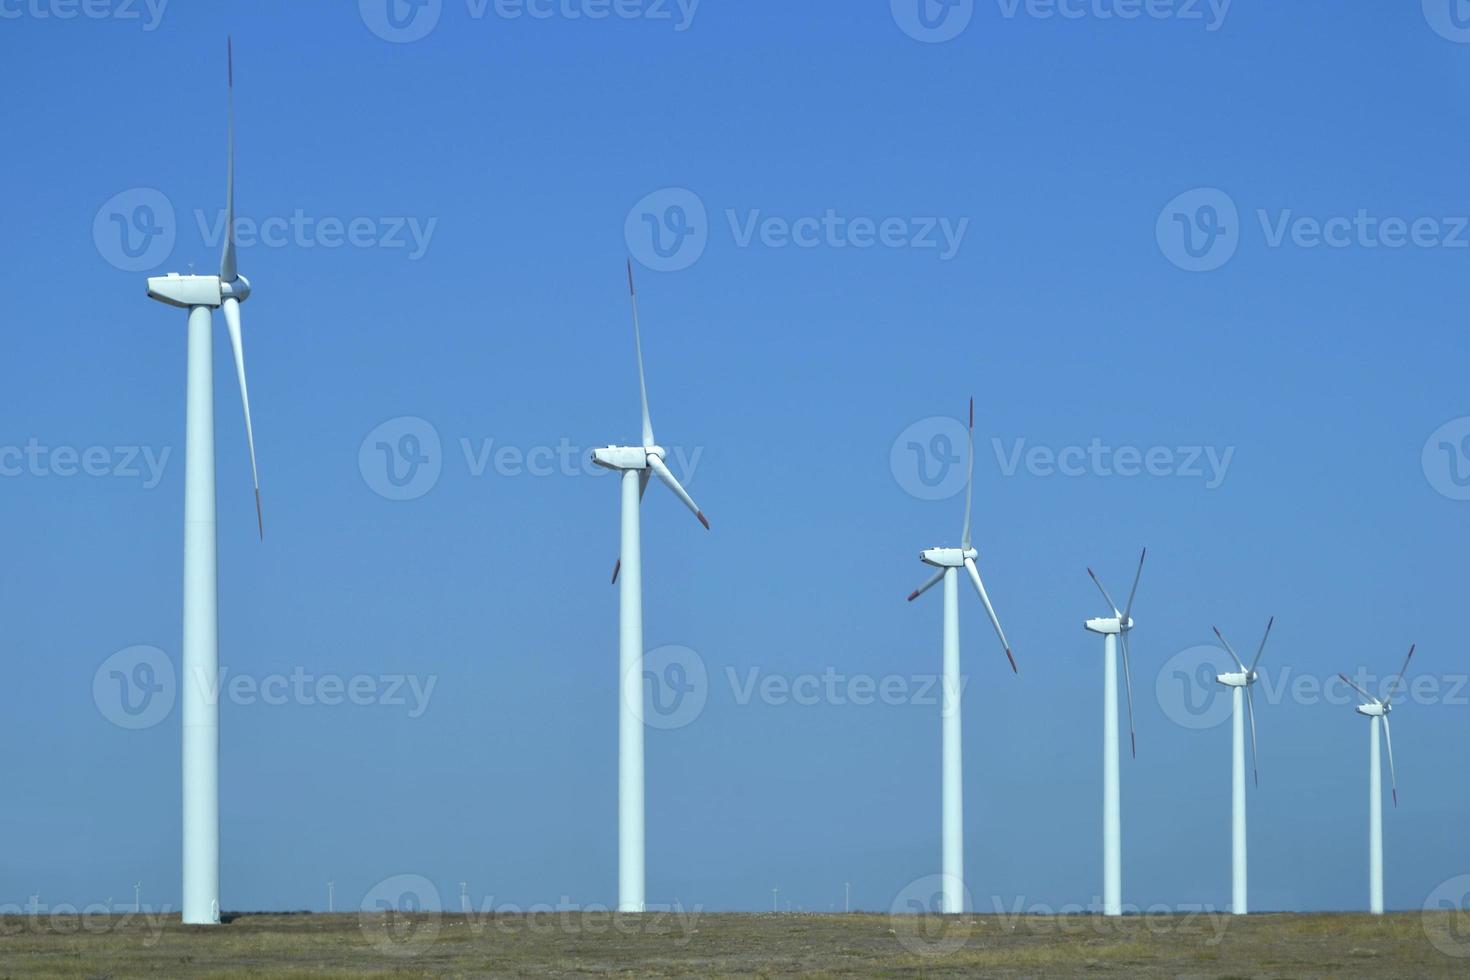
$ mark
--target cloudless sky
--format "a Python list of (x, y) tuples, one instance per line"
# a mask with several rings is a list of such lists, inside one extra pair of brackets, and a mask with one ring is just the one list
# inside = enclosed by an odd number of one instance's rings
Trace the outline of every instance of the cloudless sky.
[[(146, 274), (216, 270), (224, 171), (225, 34), (234, 35), (240, 217), (368, 220), (373, 243), (413, 218), (427, 247), (325, 246), (315, 231), (239, 250), (255, 292), (242, 309), (266, 522), (257, 540), (237, 388), (223, 329), (216, 328), (221, 663), (235, 676), (341, 678), (410, 676), (432, 689), (427, 704), (224, 703), (221, 710), (222, 903), (226, 909), (326, 908), (328, 879), (346, 909), (388, 875), (421, 874), (454, 906), (463, 880), (475, 902), (615, 902), (618, 485), (581, 465), (591, 446), (638, 441), (638, 407), (623, 262), (635, 253), (653, 420), (662, 443), (701, 453), (688, 486), (714, 525), (707, 533), (659, 486), (643, 506), (646, 645), (690, 648), (707, 674), (702, 712), (647, 739), (648, 900), (733, 910), (792, 907), (880, 909), (939, 864), (939, 709), (934, 703), (798, 703), (741, 694), (748, 677), (896, 677), (917, 688), (940, 671), (940, 592), (903, 602), (926, 575), (919, 549), (958, 543), (963, 496), (921, 500), (899, 434), (977, 404), (976, 535), (981, 567), (1021, 667), (1013, 677), (971, 590), (961, 592), (967, 876), (974, 905), (1089, 902), (1101, 891), (1101, 642), (1080, 623), (1107, 611), (1084, 573), (1090, 563), (1119, 598), (1148, 545), (1131, 646), (1139, 757), (1123, 760), (1125, 902), (1229, 904), (1229, 728), (1180, 725), (1178, 665), (1219, 626), (1244, 653), (1277, 616), (1263, 666), (1272, 686), (1363, 669), (1381, 681), (1419, 644), (1411, 672), (1442, 691), (1394, 713), (1400, 806), (1385, 805), (1388, 906), (1417, 909), (1441, 881), (1470, 871), (1464, 587), (1470, 503), (1452, 498), (1465, 457), (1420, 456), (1441, 424), (1470, 414), (1464, 214), (1470, 47), (1435, 32), (1418, 4), (1249, 3), (1195, 20), (1042, 17), (986, 0), (952, 41), (915, 40), (886, 3), (701, 2), (691, 18), (509, 18), (447, 0), (421, 40), (385, 41), (373, 4), (168, 4), (160, 20), (45, 16), (50, 0), (0, 4), (6, 146), (0, 214), (0, 449), (103, 447), (109, 476), (1, 457), (0, 655), (4, 655), (0, 902), (118, 902), (179, 903), (180, 708), (139, 731), (116, 724), (93, 690), (108, 657), (140, 644), (180, 659), (185, 313), (145, 299)], [(1366, 722), (1345, 704), (1282, 696), (1257, 701), (1262, 775), (1248, 797), (1254, 908), (1359, 909), (1367, 903)], [(752, 221), (825, 216), (969, 221), (956, 255), (914, 247), (783, 247), (739, 234)], [(1064, 475), (1003, 465), (1018, 441), (1056, 451), (1097, 441), (1110, 447), (1234, 450), (1218, 487), (1197, 476)], [(640, 199), (687, 188), (705, 209), (706, 248), (687, 268), (665, 272), (624, 228)], [(1218, 188), (1237, 208), (1235, 253), (1210, 272), (1180, 269), (1166, 204), (1195, 188)], [(1358, 215), (1436, 220), (1446, 242), (1429, 247), (1271, 245), (1270, 225)], [(369, 433), (423, 418), (439, 439), (437, 482), (413, 500), (388, 499)], [(141, 222), (139, 188), (159, 191), (172, 211), (173, 247), (130, 272), (107, 208)], [(489, 441), (521, 451), (568, 445), (577, 466), (548, 476), (466, 461)], [(116, 446), (170, 453), (157, 484), (127, 472)]]

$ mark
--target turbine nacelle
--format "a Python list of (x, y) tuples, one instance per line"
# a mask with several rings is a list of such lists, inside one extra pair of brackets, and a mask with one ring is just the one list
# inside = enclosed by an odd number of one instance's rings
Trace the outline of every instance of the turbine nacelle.
[(1257, 681), (1258, 675), (1256, 671), (1244, 671), (1225, 673), (1217, 675), (1217, 682), (1227, 687), (1246, 688)]
[(1132, 629), (1135, 624), (1131, 617), (1125, 620), (1120, 616), (1089, 619), (1084, 622), (1084, 628), (1092, 632), (1105, 635), (1119, 635)]
[(1380, 702), (1362, 704), (1354, 708), (1356, 712), (1365, 716), (1372, 717), (1386, 717), (1392, 709), (1390, 705)]
[(659, 446), (641, 447), (608, 446), (593, 450), (591, 459), (595, 464), (615, 471), (638, 470), (646, 470), (650, 468), (649, 457), (656, 457), (662, 461), (664, 450)]
[(196, 307), (219, 308), (227, 297), (242, 301), (249, 297), (251, 289), (248, 280), (241, 276), (230, 282), (222, 281), (219, 276), (185, 275), (171, 273), (165, 276), (149, 277), (147, 281), (147, 294), (150, 298), (172, 306), (188, 309)]
[(978, 551), (973, 548), (932, 548), (920, 552), (921, 560), (926, 564), (938, 568), (963, 568), (966, 560), (975, 560), (978, 556)]

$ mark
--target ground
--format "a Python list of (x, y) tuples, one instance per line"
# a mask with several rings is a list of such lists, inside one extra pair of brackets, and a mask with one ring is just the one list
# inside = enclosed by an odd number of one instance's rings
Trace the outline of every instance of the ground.
[(250, 913), (213, 928), (183, 927), (175, 916), (0, 916), (0, 977), (146, 978), (560, 976), (613, 974), (642, 977), (780, 976), (1189, 977), (1309, 977), (1371, 974), (1384, 977), (1464, 977), (1470, 974), (1470, 916), (1463, 912), (1403, 913), (1384, 916), (1267, 914), (1239, 919), (1216, 915), (1099, 917), (816, 915), (670, 913), (623, 917), (604, 912), (534, 914), (378, 916)]

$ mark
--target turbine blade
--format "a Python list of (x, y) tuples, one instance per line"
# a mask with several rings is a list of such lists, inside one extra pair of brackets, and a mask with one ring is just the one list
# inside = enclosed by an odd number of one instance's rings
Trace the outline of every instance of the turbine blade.
[(1113, 600), (1099, 579), (1089, 566), (1087, 572), (1104, 597), (1109, 606), (1113, 611), (1116, 617), (1122, 620), (1122, 614)]
[(1245, 688), (1247, 708), (1250, 723), (1253, 773), (1255, 784), (1259, 786), (1258, 755), (1256, 726), (1253, 703), (1253, 694), (1251, 685), (1247, 684)]
[(907, 601), (911, 602), (940, 582), (944, 578), (945, 571), (942, 569), (928, 579), (918, 588), (908, 595)]
[(1410, 661), (1414, 653), (1415, 646), (1411, 645), (1403, 666), (1398, 674), (1393, 678), (1390, 681), (1383, 700), (1386, 703), (1391, 702), (1392, 698), (1403, 679)]
[(1396, 778), (1392, 745), (1391, 732), (1388, 714), (1383, 715), (1383, 725), (1391, 780), (1392, 796), (1395, 807), (1397, 806)]
[(986, 591), (976, 565), (973, 559), (966, 558), (964, 562), (965, 566), (1003, 647), (1014, 673), (1018, 673), (1016, 662), (997, 616)]
[(1218, 628), (1212, 626), (1213, 630), (1224, 646), (1240, 668), (1242, 672), (1248, 673), (1247, 669), (1244, 664), (1230, 645)]
[(649, 453), (647, 458), (649, 465), (653, 472), (695, 515), (707, 530), (711, 527), (709, 522), (700, 509), (658, 456)]
[(974, 457), (974, 400), (971, 396), (969, 408), (968, 449), (968, 472), (966, 488), (966, 501), (962, 537), (962, 549), (967, 551), (971, 548), (972, 534), (972, 508)]
[(1375, 704), (1380, 703), (1379, 699), (1370, 694), (1365, 690), (1350, 679), (1346, 675), (1339, 673), (1340, 679), (1364, 697)]
[(1132, 755), (1136, 759), (1136, 735), (1134, 723), (1134, 717), (1133, 698), (1131, 686), (1131, 674), (1127, 636), (1127, 631), (1122, 631), (1120, 635), (1125, 682), (1125, 687), (1127, 695), (1128, 714)]
[(1253, 673), (1261, 658), (1272, 627), (1274, 624), (1274, 615), (1270, 619), (1257, 653), (1248, 671)]
[(258, 531), (263, 541), (263, 519), (261, 509), (260, 487), (253, 436), (253, 428), (249, 403), (238, 298), (226, 297), (221, 304), (233, 353), (242, 400), (251, 465), (258, 521)]
[(644, 448), (656, 445), (651, 422), (643, 361), (641, 349), (641, 334), (639, 323), (636, 294), (631, 265), (631, 259), (627, 259), (627, 271), (635, 339), (635, 349), (637, 358), (642, 414), (642, 435)]
[(1125, 622), (1131, 621), (1131, 610), (1140, 580), (1146, 554), (1146, 548), (1144, 548), (1141, 554), (1139, 565), (1135, 575), (1135, 579), (1126, 605), (1122, 617)]
[(227, 36), (227, 185), (223, 249), (221, 258), (220, 279), (225, 282), (233, 282), (238, 278), (234, 224), (234, 125), (233, 92), (232, 41)]
[[(639, 473), (639, 496), (640, 504), (647, 489), (651, 475), (651, 471), (645, 469)], [(621, 559), (619, 558), (615, 563), (615, 565), (610, 584), (614, 585), (618, 582), (621, 566)]]

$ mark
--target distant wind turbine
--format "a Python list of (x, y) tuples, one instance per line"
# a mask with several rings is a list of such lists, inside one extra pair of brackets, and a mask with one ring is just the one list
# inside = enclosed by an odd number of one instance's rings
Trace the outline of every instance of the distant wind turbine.
[(1240, 671), (1221, 674), (1216, 677), (1219, 683), (1232, 689), (1233, 744), (1232, 761), (1232, 913), (1239, 916), (1248, 912), (1247, 880), (1247, 852), (1244, 763), (1244, 737), (1242, 701), (1250, 723), (1252, 765), (1255, 785), (1259, 785), (1256, 730), (1251, 687), (1259, 679), (1256, 671), (1274, 621), (1271, 617), (1253, 662), (1247, 667), (1218, 629), (1214, 628), (1215, 633), (1239, 667)]
[(1144, 548), (1125, 609), (1121, 612), (1091, 568), (1088, 573), (1113, 611), (1113, 616), (1086, 620), (1084, 629), (1104, 636), (1104, 720), (1103, 743), (1104, 793), (1103, 814), (1104, 872), (1104, 914), (1115, 917), (1122, 914), (1121, 891), (1121, 820), (1119, 770), (1119, 739), (1117, 683), (1117, 649), (1120, 640), (1127, 697), (1131, 752), (1136, 758), (1136, 744), (1127, 635), (1134, 625), (1131, 612), (1146, 555)]
[(962, 568), (967, 572), (984, 606), (1014, 672), (1017, 665), (984, 586), (975, 561), (979, 554), (971, 543), (974, 454), (974, 406), (972, 397), (969, 412), (969, 456), (965, 511), (961, 548), (931, 548), (920, 553), (921, 561), (940, 570), (907, 597), (910, 602), (940, 582), (944, 582), (943, 629), (942, 794), (942, 913), (964, 913), (963, 806), (962, 785), (961, 698), (957, 571)]
[(251, 294), (250, 282), (238, 273), (234, 229), (234, 144), (232, 53), (227, 43), (228, 85), (227, 104), (228, 152), (224, 242), (218, 276), (171, 275), (148, 278), (148, 297), (188, 311), (184, 539), (183, 661), (185, 681), (181, 686), (183, 739), (182, 842), (183, 923), (216, 925), (219, 921), (219, 818), (218, 773), (219, 741), (218, 613), (212, 310), (222, 308), (241, 391), (254, 486), (259, 533), (264, 537), (238, 305)]
[(1368, 693), (1344, 675), (1340, 674), (1342, 680), (1367, 699), (1367, 703), (1357, 706), (1355, 710), (1370, 719), (1369, 807), (1370, 823), (1369, 862), (1370, 892), (1370, 912), (1380, 916), (1384, 911), (1383, 886), (1383, 856), (1380, 747), (1379, 730), (1381, 724), (1387, 751), (1394, 806), (1398, 806), (1389, 715), (1392, 710), (1392, 699), (1405, 674), (1415, 648), (1412, 644), (1402, 669), (1390, 682), (1381, 700)]
[(642, 411), (642, 444), (636, 447), (610, 446), (593, 450), (593, 463), (621, 473), (621, 554), (612, 577), (614, 584), (621, 578), (619, 633), (620, 687), (619, 738), (619, 912), (642, 912), (645, 908), (644, 700), (640, 519), (641, 501), (651, 476), (657, 476), (708, 529), (709, 521), (664, 463), (665, 450), (656, 444), (651, 424), (631, 260), (627, 265)]

